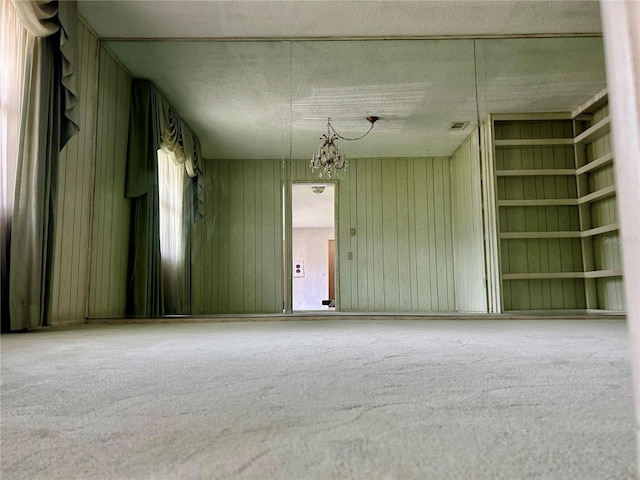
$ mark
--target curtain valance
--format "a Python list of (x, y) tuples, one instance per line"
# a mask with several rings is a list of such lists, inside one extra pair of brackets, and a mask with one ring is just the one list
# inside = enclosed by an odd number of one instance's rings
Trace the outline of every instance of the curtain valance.
[(76, 1), (28, 0), (11, 0), (19, 19), (27, 31), (35, 37), (48, 37), (59, 33), (58, 49), (61, 55), (61, 78), (60, 82), (63, 88), (61, 101), (64, 114), (60, 128), (60, 150), (64, 147), (69, 139), (79, 132), (79, 121), (77, 77), (75, 71), (78, 14)]
[(200, 172), (200, 166), (199, 162), (200, 156), (200, 143), (197, 137), (186, 125), (182, 125), (180, 138), (180, 142), (185, 158), (184, 162), (187, 173), (190, 177), (196, 177)]
[(184, 166), (189, 176), (196, 177), (202, 170), (199, 162), (200, 156), (200, 141), (178, 114), (172, 105), (167, 102), (153, 84), (146, 80), (134, 80), (132, 91), (132, 96), (127, 166), (127, 178), (125, 196), (131, 198), (147, 193), (149, 189), (157, 184), (157, 150), (161, 149), (168, 153), (173, 153), (174, 158), (177, 163)]
[(165, 152), (174, 154), (175, 160), (179, 164), (185, 163), (185, 154), (180, 141), (181, 122), (179, 117), (172, 106), (164, 99), (160, 97), (159, 99), (160, 113), (161, 147)]

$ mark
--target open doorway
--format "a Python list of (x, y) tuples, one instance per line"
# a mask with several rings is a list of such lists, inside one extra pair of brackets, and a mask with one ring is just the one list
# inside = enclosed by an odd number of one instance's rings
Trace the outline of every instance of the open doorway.
[(291, 193), (292, 221), (292, 306), (294, 311), (322, 310), (334, 310), (336, 298), (335, 261), (335, 185), (331, 183), (293, 183)]

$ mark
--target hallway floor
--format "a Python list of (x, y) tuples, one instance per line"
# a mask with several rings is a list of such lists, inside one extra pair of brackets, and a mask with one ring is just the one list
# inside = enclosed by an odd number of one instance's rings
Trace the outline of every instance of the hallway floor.
[(117, 325), (89, 325), (1, 336), (1, 479), (162, 479), (167, 478), (246, 479), (581, 479), (631, 479), (636, 476), (631, 375), (625, 322), (619, 320), (355, 320)]

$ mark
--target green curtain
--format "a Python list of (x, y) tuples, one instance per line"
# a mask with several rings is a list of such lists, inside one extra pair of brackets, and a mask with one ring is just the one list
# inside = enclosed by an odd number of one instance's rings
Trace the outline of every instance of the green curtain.
[(157, 150), (160, 146), (161, 140), (159, 95), (154, 86), (147, 80), (133, 80), (132, 87), (127, 159), (125, 196), (132, 200), (132, 207), (129, 253), (129, 264), (127, 298), (127, 314), (136, 317), (160, 317), (164, 315), (164, 306), (161, 257), (160, 252)]
[[(58, 12), (57, 2), (13, 2), (19, 17), (30, 33), (24, 77), (25, 85), (23, 97), (13, 213), (11, 221), (11, 247), (9, 255), (9, 330), (17, 331), (49, 324), (48, 320), (52, 282), (52, 264), (54, 248), (55, 216), (57, 197), (59, 151), (79, 129), (77, 123), (77, 97), (73, 68), (75, 23), (77, 18), (75, 1), (62, 6), (66, 13)], [(48, 15), (42, 16), (44, 10)]]
[(23, 100), (23, 118), (20, 135), (19, 161), (17, 166), (15, 195), (12, 222), (9, 283), (10, 315), (10, 330), (14, 331), (48, 324), (46, 319), (50, 281), (50, 266), (53, 247), (54, 208), (56, 195), (59, 130), (59, 122), (54, 121), (53, 116), (58, 99), (53, 84), (53, 56), (50, 50), (52, 40), (45, 38), (33, 37), (32, 58), (28, 66), (29, 80), (25, 87), (25, 96)]
[[(200, 184), (200, 142), (171, 106), (164, 99), (153, 84), (146, 80), (133, 80), (132, 87), (125, 196), (132, 200), (132, 208), (129, 251), (129, 270), (127, 296), (127, 315), (137, 317), (161, 317), (167, 314), (187, 315), (191, 313), (191, 230), (193, 224), (202, 213), (202, 191), (197, 189)], [(158, 154), (160, 148), (166, 154), (171, 154), (176, 167), (184, 170), (184, 179), (182, 187), (183, 209), (181, 221), (171, 235), (181, 236), (184, 247), (184, 260), (167, 257), (163, 263), (161, 252), (160, 212)], [(163, 188), (172, 188), (163, 183)]]

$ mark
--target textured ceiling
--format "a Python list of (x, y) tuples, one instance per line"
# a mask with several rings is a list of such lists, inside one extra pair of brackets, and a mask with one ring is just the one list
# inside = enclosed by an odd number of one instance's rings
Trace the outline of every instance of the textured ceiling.
[[(292, 228), (334, 228), (334, 222), (335, 188), (333, 184), (328, 184), (320, 182), (312, 184), (307, 183), (303, 184), (292, 184), (292, 201), (291, 205), (292, 211)], [(317, 194), (312, 191), (312, 186), (324, 186), (325, 190), (321, 193)]]
[[(601, 37), (404, 40), (378, 40), (170, 41), (111, 40), (107, 45), (134, 77), (151, 79), (202, 139), (205, 158), (309, 158), (317, 147), (318, 137), (325, 132), (327, 116), (340, 134), (352, 138), (368, 130), (367, 115), (381, 116), (369, 136), (356, 142), (341, 142), (346, 157), (450, 156), (469, 134), (480, 114), (511, 112), (569, 111), (606, 84)], [(328, 36), (479, 35), (537, 33), (586, 33), (600, 30), (597, 2), (557, 1), (345, 2), (248, 1), (238, 2), (157, 2), (153, 1), (103, 2), (79, 1), (80, 12), (99, 36), (131, 38), (160, 37), (309, 37)], [(470, 122), (463, 131), (449, 131), (448, 125), (454, 121)]]
[(137, 1), (133, 0), (117, 1), (79, 0), (79, 11), (101, 37), (145, 38), (279, 37), (304, 37), (466, 35), (535, 34), (562, 33), (592, 33), (601, 31), (598, 2), (579, 0), (470, 0), (364, 1), (360, 0), (320, 1), (299, 0), (235, 1)]
[[(554, 38), (475, 40), (461, 40), (261, 42), (110, 42), (109, 47), (135, 77), (151, 79), (201, 138), (205, 158), (309, 158), (316, 148), (319, 136), (325, 131), (327, 116), (341, 136), (356, 137), (368, 129), (367, 115), (376, 115), (381, 117), (368, 137), (356, 142), (342, 142), (342, 150), (348, 157), (449, 156), (462, 143), (476, 123), (477, 114), (516, 112), (569, 111), (606, 84), (601, 38)], [(449, 131), (449, 124), (455, 121), (470, 122), (464, 131)]]

